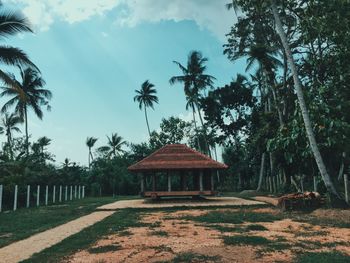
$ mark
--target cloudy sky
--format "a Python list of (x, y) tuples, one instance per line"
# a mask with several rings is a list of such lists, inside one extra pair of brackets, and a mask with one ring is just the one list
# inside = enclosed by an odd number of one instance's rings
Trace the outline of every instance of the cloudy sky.
[(42, 122), (31, 113), (30, 117), (29, 128), (33, 140), (45, 135), (53, 140), (49, 150), (55, 154), (57, 163), (62, 162), (66, 157), (81, 164), (87, 164), (87, 150), (84, 142), (87, 136), (99, 137), (96, 147), (106, 144), (106, 135), (117, 132), (127, 141), (139, 142), (147, 140), (147, 131), (143, 114), (133, 101), (134, 90), (139, 88), (142, 82), (148, 79), (156, 86), (160, 103), (149, 114), (151, 129), (157, 129), (162, 117), (179, 116), (188, 119), (190, 115), (185, 109), (185, 99), (182, 86), (169, 86), (169, 78), (180, 73), (173, 60), (186, 63), (187, 54), (192, 50), (200, 50), (208, 59), (208, 73), (217, 78), (215, 86), (227, 84), (239, 72), (243, 72), (243, 65), (231, 63), (222, 53), (226, 34), (235, 20), (234, 13), (225, 9), (226, 0), (1, 0), (7, 9), (22, 11), (31, 22), (36, 34), (21, 34), (4, 42), (25, 50), (41, 71), (49, 89), (53, 92), (52, 111), (45, 114)]

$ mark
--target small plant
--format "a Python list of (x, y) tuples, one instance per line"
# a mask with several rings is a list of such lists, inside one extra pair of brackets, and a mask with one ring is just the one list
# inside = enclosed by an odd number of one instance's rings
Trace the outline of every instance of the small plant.
[(115, 251), (119, 250), (121, 247), (121, 245), (108, 245), (104, 246), (90, 248), (89, 247), (88, 252), (92, 254), (104, 253), (108, 252)]
[(118, 234), (120, 237), (133, 235), (133, 233), (127, 230), (125, 230), (118, 233)]
[(237, 236), (224, 236), (223, 239), (225, 244), (228, 245), (239, 245), (237, 246), (244, 245), (265, 245), (270, 244), (271, 241), (263, 237), (257, 236), (246, 236), (241, 235)]
[(330, 263), (328, 262), (337, 263), (345, 263), (349, 262), (350, 257), (344, 254), (337, 251), (331, 251), (327, 252), (308, 252), (300, 254), (297, 256), (295, 262), (298, 263)]
[(205, 255), (189, 252), (184, 252), (186, 253), (181, 253), (177, 255), (170, 261), (167, 262), (171, 263), (179, 263), (198, 262), (209, 262), (207, 261), (215, 262), (219, 262), (221, 258), (220, 256), (211, 256)]
[(150, 235), (162, 236), (163, 237), (168, 237), (169, 235), (166, 231), (162, 231), (161, 230), (157, 231), (154, 231), (150, 232)]
[(253, 224), (249, 225), (245, 228), (249, 231), (267, 231), (268, 229), (262, 225), (256, 224)]

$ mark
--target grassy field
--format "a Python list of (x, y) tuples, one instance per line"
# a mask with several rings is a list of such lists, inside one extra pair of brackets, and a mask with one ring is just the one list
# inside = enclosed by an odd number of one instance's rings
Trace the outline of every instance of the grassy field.
[[(337, 262), (349, 262), (350, 257), (336, 250), (336, 245), (350, 246), (350, 242), (328, 243), (323, 243), (316, 241), (312, 242), (304, 240), (292, 243), (288, 240), (282, 237), (273, 240), (258, 235), (269, 230), (261, 224), (270, 223), (288, 218), (300, 222), (311, 224), (310, 229), (306, 229), (303, 235), (313, 237), (325, 235), (319, 231), (313, 230), (311, 226), (322, 226), (346, 228), (347, 224), (335, 219), (331, 222), (327, 219), (318, 218), (317, 220), (309, 214), (293, 213), (280, 213), (275, 208), (274, 213), (264, 212), (255, 212), (259, 207), (230, 208), (228, 212), (214, 207), (200, 208), (208, 212), (199, 216), (184, 215), (177, 219), (184, 223), (192, 222), (219, 231), (224, 247), (251, 246), (257, 257), (266, 253), (279, 253), (286, 250), (292, 251), (293, 257), (293, 262), (302, 263)], [(195, 208), (183, 208), (159, 209), (125, 209), (118, 211), (111, 216), (50, 248), (44, 250), (24, 262), (59, 262), (80, 250), (86, 250), (92, 254), (110, 253), (123, 249), (123, 243), (115, 243), (99, 247), (92, 247), (99, 240), (111, 235), (124, 236), (132, 239), (133, 233), (128, 228), (148, 228), (148, 238), (158, 238), (177, 239), (162, 228), (165, 221), (176, 219), (171, 215), (179, 210), (184, 212), (194, 210)], [(159, 262), (221, 262), (221, 255), (208, 255), (194, 251), (185, 251), (178, 253), (173, 253), (171, 247), (166, 244), (157, 245), (157, 250), (164, 251), (172, 251), (173, 259)], [(163, 221), (148, 223), (141, 222), (143, 217), (160, 212), (164, 213)], [(299, 238), (302, 233), (294, 232), (295, 239)], [(328, 251), (316, 251), (322, 249)]]
[(5, 246), (15, 241), (23, 239), (32, 235), (62, 224), (90, 213), (96, 209), (96, 207), (122, 199), (129, 199), (134, 197), (127, 196), (129, 197), (119, 197), (115, 198), (109, 197), (87, 198), (73, 201), (56, 205), (44, 206), (26, 209), (20, 209), (14, 212), (0, 213), (0, 247)]

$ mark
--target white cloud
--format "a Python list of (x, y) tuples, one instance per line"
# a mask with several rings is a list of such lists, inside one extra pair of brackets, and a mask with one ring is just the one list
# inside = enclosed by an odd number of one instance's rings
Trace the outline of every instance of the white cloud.
[(216, 35), (219, 39), (223, 40), (228, 32), (235, 18), (234, 13), (227, 11), (225, 5), (229, 0), (173, 0), (169, 1), (163, 0), (130, 0), (125, 2), (126, 8), (123, 15), (116, 20), (120, 25), (135, 26), (143, 22), (158, 22), (164, 20), (173, 20), (177, 22), (185, 20), (193, 20), (202, 29), (207, 29)]
[(101, 16), (114, 9), (117, 25), (133, 27), (141, 23), (146, 22), (154, 23), (165, 20), (172, 20), (176, 22), (187, 20), (192, 20), (202, 29), (207, 29), (220, 39), (223, 40), (230, 27), (234, 21), (234, 13), (226, 10), (225, 5), (229, 0), (3, 0), (4, 3), (17, 8), (21, 8), (23, 12), (30, 20), (33, 25), (40, 31), (46, 31), (57, 19), (72, 23), (84, 21), (98, 15)]

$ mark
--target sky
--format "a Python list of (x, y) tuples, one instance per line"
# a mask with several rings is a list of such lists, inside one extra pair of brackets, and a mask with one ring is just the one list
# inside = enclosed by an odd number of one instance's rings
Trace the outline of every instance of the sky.
[[(31, 112), (29, 116), (29, 131), (33, 140), (45, 135), (53, 140), (48, 150), (53, 153), (58, 164), (63, 162), (65, 158), (83, 165), (87, 164), (88, 151), (84, 141), (89, 136), (98, 137), (95, 149), (107, 143), (106, 135), (116, 132), (127, 141), (137, 143), (146, 141), (148, 137), (144, 115), (133, 100), (135, 89), (139, 89), (142, 83), (147, 80), (154, 84), (158, 94), (159, 104), (155, 105), (155, 110), (149, 110), (149, 122), (152, 130), (158, 129), (162, 118), (175, 116), (190, 120), (192, 115), (185, 110), (185, 98), (182, 85), (169, 86), (169, 77), (182, 74), (172, 60), (186, 64), (188, 53), (193, 50), (201, 51), (209, 60), (207, 64), (207, 73), (216, 77), (215, 87), (228, 84), (237, 73), (244, 73), (244, 63), (232, 63), (223, 54), (223, 45), (226, 40), (225, 35), (236, 20), (234, 12), (225, 9), (226, 0), (2, 0), (5, 9), (22, 11), (29, 18), (35, 34), (25, 33), (2, 41), (2, 44), (11, 45), (23, 49), (40, 69), (46, 82), (46, 88), (51, 90), (53, 94), (51, 102), (52, 110), (44, 113), (44, 117), (41, 121)], [(0, 105), (5, 102), (7, 98), (1, 98)]]

